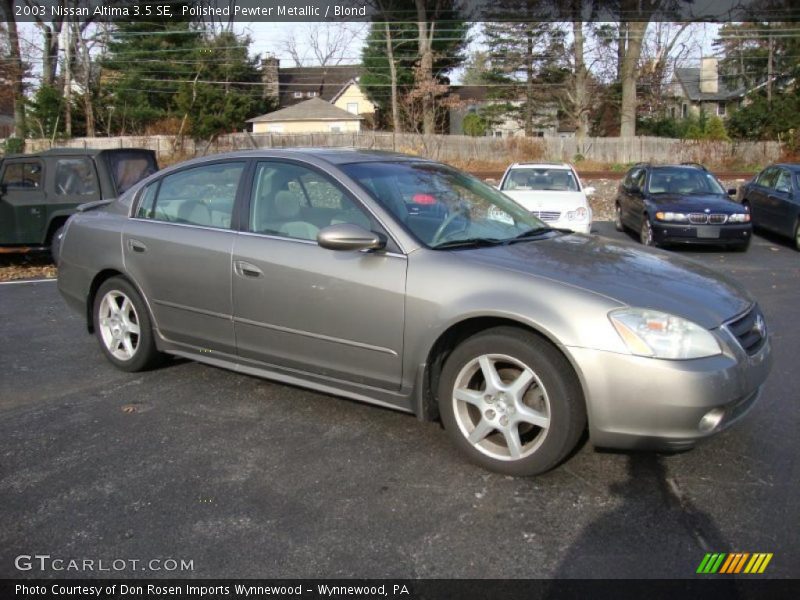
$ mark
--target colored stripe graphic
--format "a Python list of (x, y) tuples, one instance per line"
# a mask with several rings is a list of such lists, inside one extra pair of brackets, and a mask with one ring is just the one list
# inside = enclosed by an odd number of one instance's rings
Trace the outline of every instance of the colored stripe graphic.
[(773, 557), (773, 553), (706, 553), (697, 569), (696, 573), (701, 574), (737, 574), (741, 573), (750, 574), (759, 574), (764, 573), (767, 566)]

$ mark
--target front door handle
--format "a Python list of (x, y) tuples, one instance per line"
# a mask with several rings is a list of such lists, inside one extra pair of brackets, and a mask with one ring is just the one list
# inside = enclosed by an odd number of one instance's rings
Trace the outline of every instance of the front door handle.
[(241, 276), (255, 278), (261, 277), (263, 275), (263, 271), (256, 266), (248, 262), (244, 261), (234, 261), (234, 269), (237, 274)]
[(147, 249), (145, 245), (141, 242), (137, 240), (133, 239), (128, 239), (128, 246), (131, 251), (139, 253), (145, 253)]

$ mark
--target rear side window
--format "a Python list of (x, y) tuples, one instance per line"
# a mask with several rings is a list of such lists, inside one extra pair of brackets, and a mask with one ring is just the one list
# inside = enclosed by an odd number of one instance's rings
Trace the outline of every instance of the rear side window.
[(150, 185), (143, 191), (136, 214), (138, 218), (224, 229), (230, 228), (236, 195), (245, 163), (241, 162), (230, 162), (186, 169), (168, 176)]
[(41, 188), (42, 169), (40, 162), (14, 162), (6, 165), (1, 184), (10, 190), (36, 190)]
[(75, 158), (65, 158), (57, 160), (55, 170), (55, 191), (56, 195), (98, 197), (98, 183), (93, 162), (87, 157), (77, 157)]
[(148, 152), (122, 151), (118, 152), (114, 151), (106, 156), (119, 196), (137, 183), (157, 171), (158, 167), (152, 154)]
[(783, 192), (791, 192), (792, 188), (791, 176), (789, 172), (785, 169), (781, 169), (777, 178), (775, 186), (776, 191)]

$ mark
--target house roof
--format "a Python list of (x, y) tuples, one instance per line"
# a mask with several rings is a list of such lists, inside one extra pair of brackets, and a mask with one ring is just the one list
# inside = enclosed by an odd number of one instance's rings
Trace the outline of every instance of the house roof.
[[(300, 67), (278, 68), (279, 96), (280, 106), (285, 107), (302, 102), (309, 92), (316, 92), (318, 97), (330, 102), (349, 84), (357, 81), (361, 71), (361, 65), (340, 65), (336, 66), (312, 67)], [(302, 98), (295, 98), (295, 92), (302, 93)]]
[(681, 84), (688, 98), (693, 101), (720, 101), (736, 99), (744, 96), (746, 90), (741, 87), (734, 89), (729, 88), (726, 82), (722, 79), (718, 79), (718, 93), (700, 92), (701, 68), (675, 68), (675, 77)]
[(250, 119), (246, 122), (272, 122), (333, 120), (331, 121), (360, 120), (364, 118), (350, 113), (319, 97), (315, 97), (282, 109)]

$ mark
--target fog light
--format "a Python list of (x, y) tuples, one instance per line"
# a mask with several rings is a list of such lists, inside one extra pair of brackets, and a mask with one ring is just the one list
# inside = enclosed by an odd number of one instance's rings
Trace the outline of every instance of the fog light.
[(709, 432), (714, 430), (720, 423), (726, 412), (720, 408), (715, 408), (705, 414), (699, 422), (698, 428), (702, 432)]

